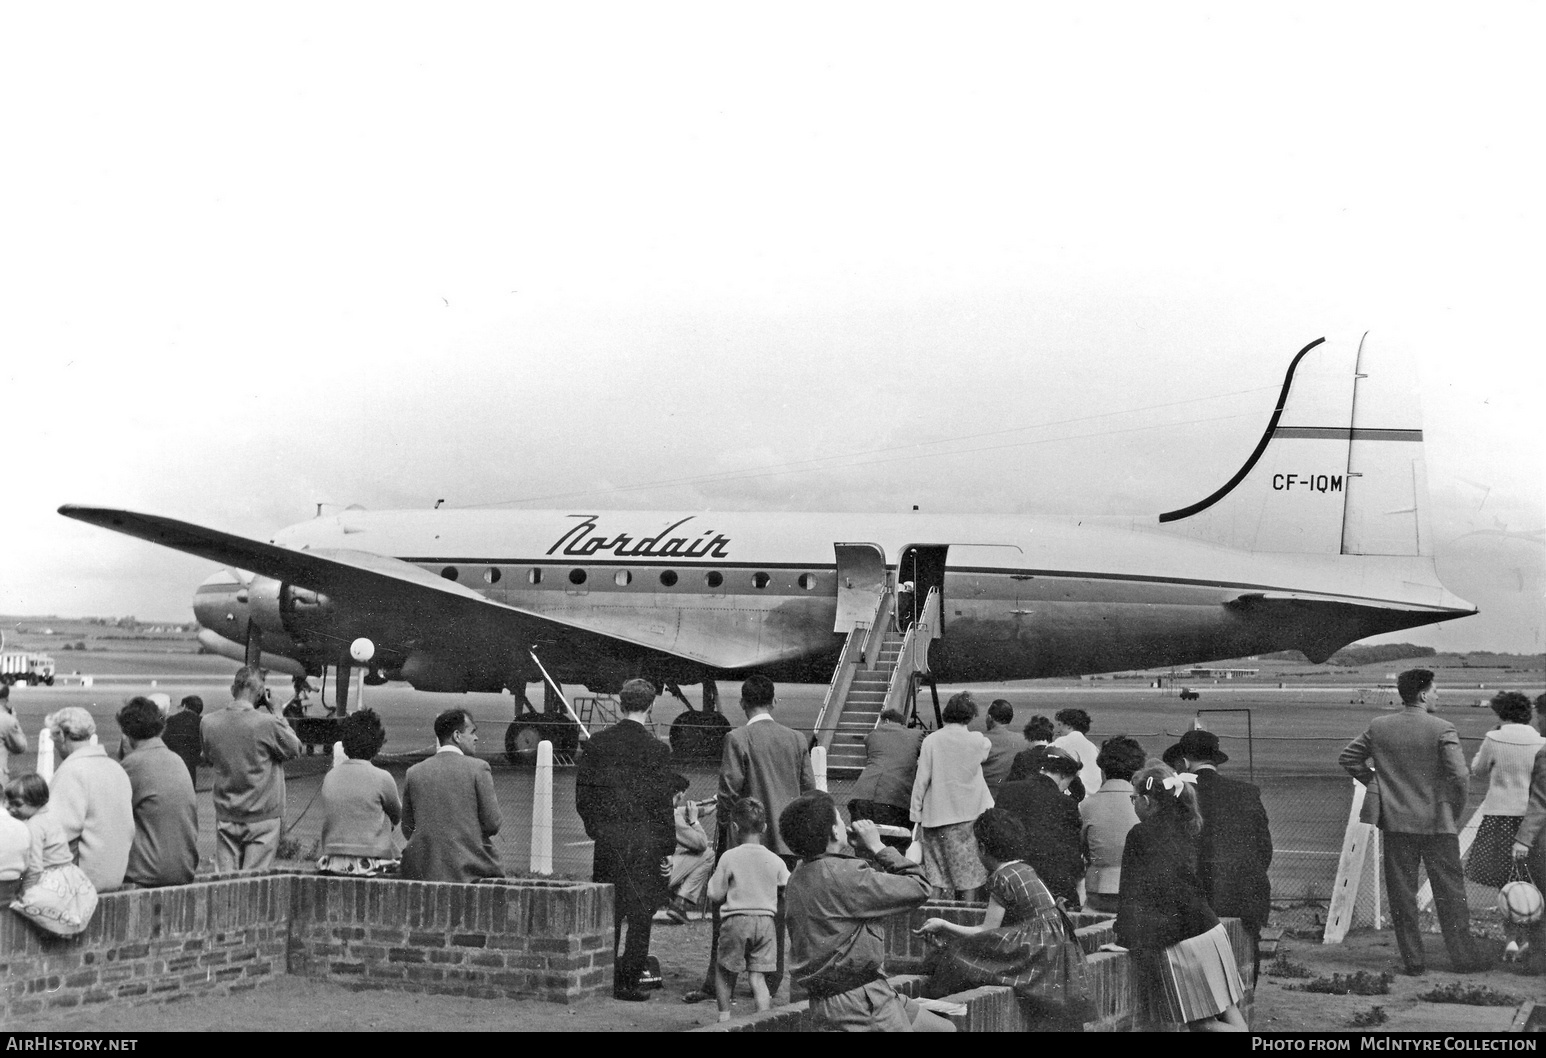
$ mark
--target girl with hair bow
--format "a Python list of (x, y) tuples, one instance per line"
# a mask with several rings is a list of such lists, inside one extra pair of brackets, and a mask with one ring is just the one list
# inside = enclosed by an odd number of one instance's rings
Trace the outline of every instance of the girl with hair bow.
[(1151, 761), (1133, 776), (1133, 805), (1140, 822), (1128, 832), (1122, 859), (1116, 930), (1118, 943), (1131, 951), (1141, 971), (1145, 1003), (1152, 1021), (1185, 1022), (1192, 1031), (1247, 1031), (1247, 1025), (1237, 1006), (1244, 992), (1228, 935), (1209, 905), (1196, 871), (1196, 844), (1202, 825), (1195, 792), (1196, 775), (1176, 772), (1159, 761)]

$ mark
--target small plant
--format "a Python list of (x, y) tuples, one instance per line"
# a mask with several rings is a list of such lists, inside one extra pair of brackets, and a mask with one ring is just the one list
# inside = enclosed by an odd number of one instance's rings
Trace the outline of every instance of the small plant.
[(1312, 977), (1311, 971), (1306, 967), (1289, 959), (1286, 952), (1279, 952), (1276, 956), (1265, 968), (1266, 974), (1274, 977), (1300, 979)]
[(1500, 1007), (1514, 1006), (1522, 1002), (1517, 996), (1497, 991), (1485, 985), (1467, 984), (1457, 981), (1437, 987), (1417, 997), (1427, 1002)]
[(1365, 971), (1358, 971), (1351, 974), (1334, 974), (1330, 977), (1318, 977), (1303, 984), (1289, 987), (1299, 991), (1336, 995), (1354, 995), (1369, 996), (1389, 994), (1394, 977), (1391, 973), (1372, 974)]
[(1385, 1024), (1389, 1019), (1382, 1006), (1375, 1005), (1367, 1011), (1355, 1013), (1350, 1020), (1350, 1026), (1356, 1028), (1369, 1028)]

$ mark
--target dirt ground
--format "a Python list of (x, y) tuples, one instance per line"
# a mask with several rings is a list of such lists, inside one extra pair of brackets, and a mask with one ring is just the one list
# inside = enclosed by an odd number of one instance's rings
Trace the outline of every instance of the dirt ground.
[[(686, 1005), (680, 997), (701, 982), (711, 932), (706, 921), (682, 926), (656, 925), (651, 949), (661, 962), (666, 985), (646, 1003), (624, 1003), (608, 997), (571, 1006), (536, 1001), (490, 1000), (372, 990), (356, 991), (330, 983), (286, 976), (247, 992), (126, 1009), (81, 1008), (7, 1027), (12, 1030), (127, 1032), (196, 1031), (683, 1031), (716, 1021), (714, 1002)], [(1264, 959), (1252, 1028), (1259, 1033), (1284, 1033), (1362, 1028), (1371, 1032), (1506, 1032), (1520, 1001), (1546, 997), (1546, 977), (1524, 977), (1505, 964), (1487, 972), (1469, 975), (1449, 974), (1441, 938), (1428, 936), (1429, 973), (1420, 979), (1395, 975), (1388, 996), (1334, 996), (1293, 990), (1302, 980), (1271, 975), (1272, 960)], [(1374, 974), (1390, 971), (1398, 964), (1393, 933), (1368, 931), (1354, 932), (1343, 945), (1327, 946), (1314, 939), (1313, 914), (1289, 915), (1290, 928), (1278, 945), (1280, 955), (1316, 976), (1365, 971)], [(1516, 998), (1509, 1006), (1483, 1007), (1433, 1003), (1417, 996), (1454, 981), (1485, 986)], [(755, 1009), (743, 983), (734, 1010), (741, 1015)], [(1369, 1018), (1377, 1006), (1387, 1020), (1377, 1025), (1355, 1026), (1354, 1016)], [(788, 983), (776, 1002), (788, 1002)]]

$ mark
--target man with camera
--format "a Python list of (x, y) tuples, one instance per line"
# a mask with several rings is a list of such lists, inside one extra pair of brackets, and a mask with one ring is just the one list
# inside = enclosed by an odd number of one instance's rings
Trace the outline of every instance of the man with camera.
[(233, 702), (227, 707), (203, 718), (200, 727), (205, 753), (215, 772), (213, 794), (217, 823), (216, 872), (263, 869), (273, 865), (280, 837), (285, 803), (284, 762), (298, 756), (302, 745), (288, 723), (273, 713), (262, 669), (244, 666), (236, 672), (232, 687)]

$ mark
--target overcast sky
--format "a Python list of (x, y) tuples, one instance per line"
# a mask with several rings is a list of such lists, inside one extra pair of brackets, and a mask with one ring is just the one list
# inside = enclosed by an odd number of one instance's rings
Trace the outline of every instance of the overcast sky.
[(1429, 474), (1440, 576), (1483, 615), (1394, 637), (1455, 649), (1542, 650), (1546, 562), (1541, 293), (1544, 288), (1542, 6), (1500, 3), (1469, 8), (1392, 5), (1076, 5), (723, 4), (422, 6), (8, 5), (0, 15), (0, 88), (6, 100), (0, 232), (0, 361), (6, 458), (0, 612), (190, 619), (189, 595), (211, 565), (57, 517), (61, 502), (119, 505), (258, 536), (313, 515), (318, 502), (379, 508), (430, 504), (885, 511), (1156, 513), (1203, 498), (1251, 453), (1293, 353), (1317, 336), (1365, 331), (1412, 351), (1423, 373)]

